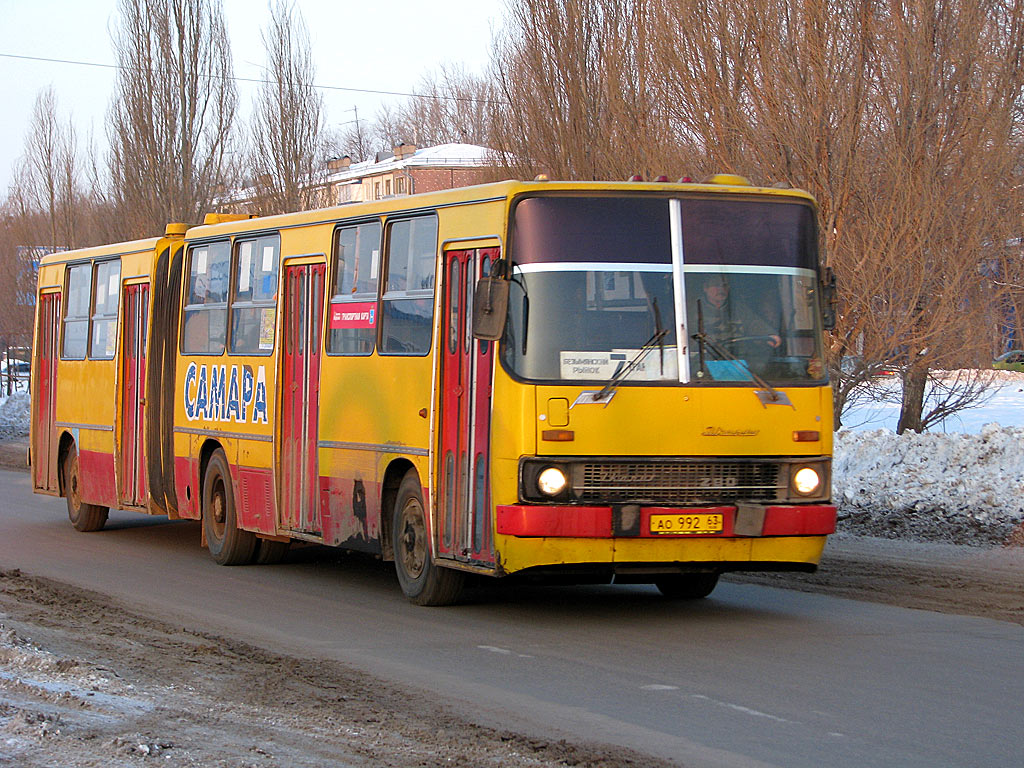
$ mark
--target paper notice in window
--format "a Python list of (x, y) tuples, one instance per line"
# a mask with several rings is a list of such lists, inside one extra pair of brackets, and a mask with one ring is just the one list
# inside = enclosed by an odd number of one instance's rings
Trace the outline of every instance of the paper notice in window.
[(274, 265), (275, 249), (273, 245), (263, 247), (262, 270), (264, 272), (272, 272)]
[(370, 274), (370, 279), (375, 281), (378, 277), (378, 264), (379, 250), (373, 250), (371, 255)]
[[(678, 362), (676, 346), (665, 346), (660, 350), (655, 346), (648, 350), (644, 356), (634, 367), (626, 379), (631, 380), (651, 381), (668, 380), (678, 380)], [(628, 360), (633, 360), (639, 353), (640, 349), (617, 349), (612, 352), (625, 354)]]
[(625, 354), (614, 354), (610, 352), (569, 351), (560, 353), (560, 374), (562, 379), (573, 380), (605, 380), (611, 378), (619, 366), (625, 365), (627, 361)]
[(194, 270), (196, 274), (203, 275), (207, 272), (207, 249), (196, 249), (193, 253)]
[(275, 317), (275, 308), (264, 308), (261, 314), (259, 345), (259, 350), (272, 350), (274, 343)]
[[(640, 349), (617, 349), (608, 352), (569, 351), (560, 353), (560, 377), (565, 380), (608, 380), (615, 376), (639, 356)], [(657, 348), (652, 348), (625, 376), (623, 380), (630, 381), (678, 380), (678, 367), (675, 347), (667, 347), (663, 348), (663, 358)]]
[(113, 297), (117, 296), (119, 281), (119, 273), (112, 273), (108, 280), (108, 296)]
[(241, 293), (248, 292), (250, 288), (250, 281), (251, 273), (253, 244), (250, 242), (245, 242), (240, 245), (239, 252), (239, 278), (238, 291)]

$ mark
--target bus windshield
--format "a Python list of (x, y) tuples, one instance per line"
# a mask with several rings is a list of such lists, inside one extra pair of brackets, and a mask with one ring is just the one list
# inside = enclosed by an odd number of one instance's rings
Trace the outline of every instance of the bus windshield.
[[(817, 239), (813, 210), (807, 204), (767, 201), (708, 199), (542, 197), (523, 200), (514, 209), (511, 255), (513, 281), (502, 357), (507, 368), (522, 379), (549, 382), (606, 382), (615, 377), (628, 382), (753, 382), (757, 377), (778, 384), (822, 381), (823, 375), (820, 316), (817, 300)], [(677, 204), (681, 231), (679, 275), (674, 276), (670, 208)], [(679, 329), (687, 329), (681, 354)], [(683, 286), (678, 302), (675, 285)]]

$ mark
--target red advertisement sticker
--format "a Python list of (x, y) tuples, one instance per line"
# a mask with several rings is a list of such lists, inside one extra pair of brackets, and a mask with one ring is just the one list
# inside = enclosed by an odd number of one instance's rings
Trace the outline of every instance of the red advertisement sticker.
[(330, 329), (375, 329), (377, 302), (357, 302), (355, 303), (333, 304), (331, 309)]

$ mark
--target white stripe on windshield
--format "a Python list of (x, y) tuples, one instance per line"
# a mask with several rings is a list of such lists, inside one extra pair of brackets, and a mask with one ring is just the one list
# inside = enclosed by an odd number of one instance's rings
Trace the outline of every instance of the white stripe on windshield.
[[(515, 270), (522, 273), (569, 272), (599, 272), (604, 271), (658, 273), (670, 273), (674, 270), (670, 264), (603, 262), (552, 262), (532, 264), (515, 265)], [(684, 263), (684, 273), (747, 274), (770, 275), (796, 275), (814, 277), (814, 271), (806, 268), (763, 265), (720, 265)]]
[(532, 264), (515, 265), (514, 269), (522, 273), (565, 272), (581, 272), (602, 271), (668, 273), (672, 270), (672, 264), (630, 263), (598, 262), (553, 262)]
[(797, 267), (788, 267), (761, 265), (714, 265), (685, 263), (683, 272), (690, 273), (710, 273), (727, 275), (734, 274), (781, 275), (790, 276), (794, 275), (814, 277), (816, 272), (809, 269)]

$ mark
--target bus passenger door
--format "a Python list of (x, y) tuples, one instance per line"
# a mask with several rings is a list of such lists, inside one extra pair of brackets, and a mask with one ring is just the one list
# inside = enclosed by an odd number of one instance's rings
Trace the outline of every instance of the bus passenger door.
[(494, 563), (489, 484), (489, 457), (492, 371), (494, 343), (475, 340), (472, 335), (472, 302), (475, 285), (479, 276), (489, 274), (490, 265), (498, 256), (498, 249), (463, 250), (445, 253), (444, 303), (441, 342), (443, 347), (441, 382), (439, 478), (438, 556), (473, 562)]
[(61, 295), (58, 291), (39, 295), (38, 321), (35, 380), (31, 381), (36, 393), (35, 425), (33, 430), (34, 442), (32, 449), (33, 481), (35, 489), (56, 492), (58, 488), (56, 417), (56, 386)]
[(122, 503), (137, 506), (145, 504), (147, 491), (144, 445), (145, 373), (150, 284), (131, 284), (124, 287), (122, 340), (123, 338), (119, 467), (121, 486), (119, 497)]
[(321, 334), (324, 300), (325, 263), (285, 267), (284, 333), (283, 348), (281, 435), (281, 513), (283, 527), (293, 531), (314, 534), (321, 533), (318, 486), (318, 458), (317, 453), (318, 425), (319, 375), (322, 343)]

